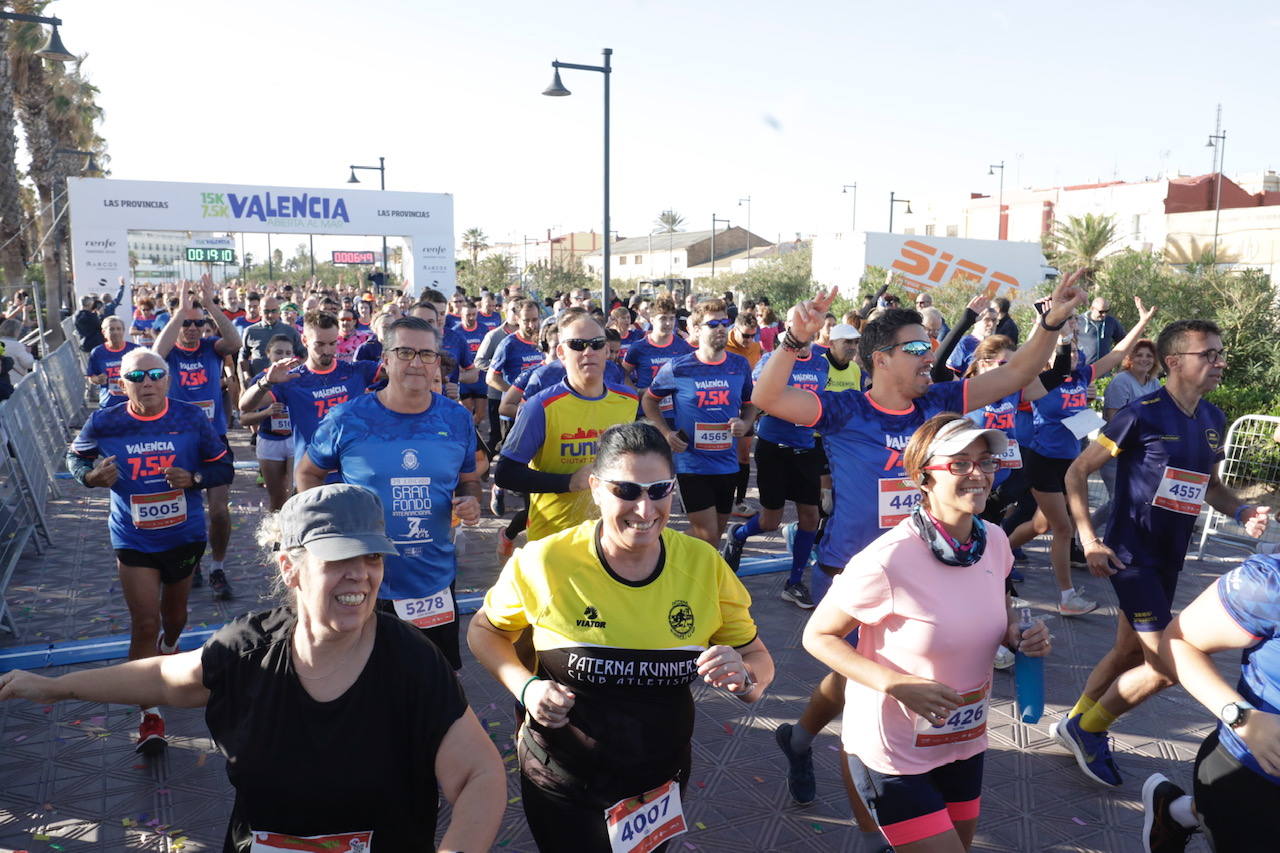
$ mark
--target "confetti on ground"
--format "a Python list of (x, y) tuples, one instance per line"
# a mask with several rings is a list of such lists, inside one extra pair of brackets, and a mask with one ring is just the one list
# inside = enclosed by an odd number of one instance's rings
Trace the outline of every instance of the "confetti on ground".
[(104, 723), (106, 718), (100, 715), (99, 716), (90, 717), (90, 723), (94, 725), (100, 725)]
[(139, 770), (145, 770), (148, 766), (145, 764), (136, 764), (132, 765), (132, 769)]
[(758, 783), (762, 783), (765, 781), (763, 777), (757, 776), (753, 776), (754, 780)]
[(170, 789), (166, 788), (158, 788), (155, 793), (159, 795), (167, 795), (171, 793)]
[(23, 741), (27, 739), (27, 735), (19, 735), (14, 738), (14, 742), (19, 742)]
[(706, 829), (706, 825), (704, 823), (700, 822), (695, 822), (695, 826), (700, 830), (704, 830)]
[(127, 827), (135, 826), (137, 822), (130, 818), (126, 817), (121, 819), (122, 826)]
[(1078, 825), (1083, 826), (1088, 826), (1087, 822), (1077, 817), (1072, 816), (1072, 821)]
[(508, 804), (514, 804), (520, 801), (521, 798), (517, 796), (518, 797), (511, 798), (508, 800)]
[(820, 825), (815, 823), (811, 823), (811, 827), (815, 833), (821, 834), (823, 831)]
[(491, 728), (497, 727), (501, 724), (500, 723), (499, 721), (492, 721), (487, 724)]
[(707, 784), (703, 781), (699, 781), (695, 784), (697, 784), (699, 788), (701, 788), (705, 789)]
[(40, 833), (36, 833), (32, 835), (33, 840), (40, 841), (49, 841), (51, 837), (48, 835)]
[(833, 745), (828, 745), (828, 749), (829, 749), (833, 751), (840, 751), (840, 747)]
[(207, 760), (208, 755), (203, 753), (197, 756), (196, 763), (196, 767), (200, 767), (204, 766)]
[(733, 733), (733, 729), (729, 724), (725, 723), (726, 724), (722, 724), (725, 732), (730, 735)]

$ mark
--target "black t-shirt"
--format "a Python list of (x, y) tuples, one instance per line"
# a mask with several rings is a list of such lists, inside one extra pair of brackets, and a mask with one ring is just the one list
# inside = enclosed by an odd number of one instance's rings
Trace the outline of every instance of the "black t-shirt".
[(304, 691), (289, 653), (297, 615), (285, 607), (243, 616), (227, 624), (206, 643), (202, 652), (203, 684), (211, 691), (205, 717), (214, 740), (227, 759), (227, 772), (237, 794), (223, 850), (244, 853), (250, 849), (253, 831), (282, 833), (302, 837), (373, 831), (371, 850), (434, 850), (438, 796), (434, 759), (443, 736), (468, 707), (460, 685), (441, 653), (417, 629), (392, 616), (379, 614), (375, 642), (364, 670), (346, 693), (331, 702), (317, 702)]

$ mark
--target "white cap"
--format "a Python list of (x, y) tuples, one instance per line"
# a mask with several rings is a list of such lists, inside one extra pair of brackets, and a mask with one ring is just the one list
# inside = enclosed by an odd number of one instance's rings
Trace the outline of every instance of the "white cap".
[(850, 324), (841, 323), (834, 326), (831, 330), (828, 338), (833, 341), (838, 340), (856, 340), (861, 337), (860, 333), (855, 327)]
[(961, 452), (977, 439), (985, 438), (990, 451), (997, 456), (1003, 454), (1008, 446), (1008, 437), (1003, 431), (996, 429), (984, 429), (977, 426), (970, 420), (962, 417), (945, 425), (935, 436), (928, 449), (927, 457), (940, 456), (951, 456)]

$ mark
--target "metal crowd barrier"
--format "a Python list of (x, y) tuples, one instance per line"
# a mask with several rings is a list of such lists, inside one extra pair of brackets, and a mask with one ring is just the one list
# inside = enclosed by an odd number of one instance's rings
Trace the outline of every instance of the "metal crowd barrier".
[[(1247, 501), (1280, 510), (1280, 431), (1280, 417), (1263, 415), (1247, 415), (1237, 419), (1228, 429), (1224, 446), (1225, 459), (1218, 466), (1218, 477), (1224, 484), (1238, 493)], [(1207, 514), (1202, 529), (1197, 557), (1202, 557), (1209, 539), (1234, 547), (1253, 551), (1258, 544), (1232, 519), (1207, 506)], [(1280, 541), (1280, 525), (1272, 522), (1263, 541)]]

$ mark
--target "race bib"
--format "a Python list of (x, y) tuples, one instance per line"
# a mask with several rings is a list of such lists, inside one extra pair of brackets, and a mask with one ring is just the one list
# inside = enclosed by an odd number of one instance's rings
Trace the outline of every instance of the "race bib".
[(636, 798), (623, 799), (604, 811), (612, 853), (648, 853), (668, 839), (687, 832), (678, 783), (673, 780)]
[(132, 522), (137, 529), (160, 529), (179, 525), (187, 520), (186, 491), (179, 489), (160, 493), (130, 496), (130, 507)]
[(910, 480), (899, 478), (886, 478), (878, 480), (878, 503), (879, 525), (881, 529), (892, 528), (909, 515), (914, 508), (920, 501), (921, 495), (918, 489)]
[(447, 587), (432, 595), (420, 598), (398, 599), (392, 602), (397, 616), (402, 620), (424, 629), (451, 623), (455, 618), (455, 607), (451, 590)]
[(117, 376), (109, 377), (107, 383), (108, 394), (116, 396), (123, 396), (125, 392), (124, 392), (121, 380), (118, 375)]
[(249, 853), (279, 853), (279, 851), (312, 851), (312, 853), (370, 853), (373, 832), (369, 831), (301, 837), (279, 833), (251, 830), (252, 842)]
[(694, 423), (693, 449), (701, 451), (719, 451), (731, 449), (733, 445), (733, 438), (730, 424), (726, 423)]
[(208, 420), (213, 421), (215, 417), (215, 402), (211, 400), (201, 400), (199, 401), (193, 401), (195, 405), (201, 408)]
[(1152, 505), (1182, 514), (1198, 516), (1201, 510), (1211, 475), (1167, 466), (1162, 475)]
[(1023, 467), (1022, 457), (1018, 443), (1014, 438), (1010, 437), (1005, 452), (999, 456), (1002, 468), (1009, 469), (1019, 469)]
[(972, 740), (984, 734), (986, 730), (990, 683), (963, 694), (961, 705), (953, 710), (947, 721), (937, 727), (922, 717), (916, 721), (915, 747), (926, 747), (957, 743)]
[(269, 420), (269, 431), (276, 433), (282, 433), (291, 432), (291, 421), (287, 410), (282, 416), (271, 416)]
[(1104, 427), (1106, 422), (1099, 413), (1091, 409), (1085, 408), (1060, 421), (1061, 425), (1069, 430), (1075, 438), (1082, 439), (1091, 433)]
[(674, 396), (666, 396), (660, 398), (659, 409), (663, 412), (669, 412), (673, 411), (674, 405)]

